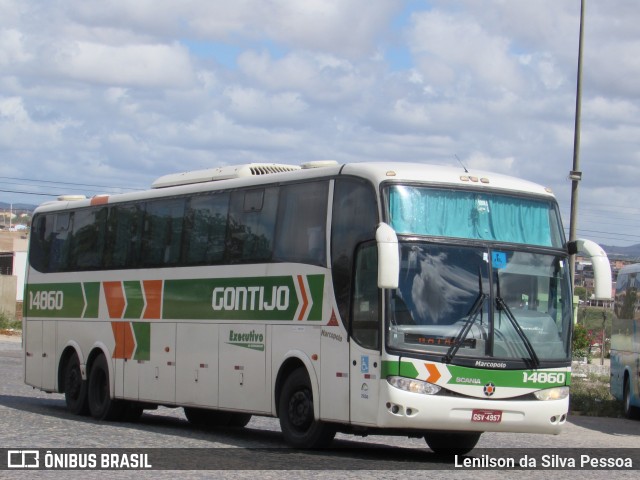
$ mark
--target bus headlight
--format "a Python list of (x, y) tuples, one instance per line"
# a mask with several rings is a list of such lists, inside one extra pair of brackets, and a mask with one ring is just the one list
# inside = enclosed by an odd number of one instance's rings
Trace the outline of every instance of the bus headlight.
[(396, 376), (391, 376), (387, 378), (388, 383), (396, 388), (413, 393), (417, 393), (429, 395), (433, 395), (437, 393), (441, 390), (441, 387), (433, 384), (418, 380)]
[(542, 401), (551, 400), (561, 400), (567, 398), (569, 395), (569, 387), (564, 386), (562, 387), (557, 387), (538, 391), (534, 392), (535, 397), (539, 400), (544, 400)]

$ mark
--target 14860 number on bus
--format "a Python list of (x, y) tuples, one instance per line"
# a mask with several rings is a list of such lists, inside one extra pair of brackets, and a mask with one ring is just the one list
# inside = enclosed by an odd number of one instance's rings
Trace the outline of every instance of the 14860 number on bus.
[(29, 292), (29, 308), (32, 310), (62, 310), (64, 302), (64, 295), (62, 291), (42, 291), (32, 292)]

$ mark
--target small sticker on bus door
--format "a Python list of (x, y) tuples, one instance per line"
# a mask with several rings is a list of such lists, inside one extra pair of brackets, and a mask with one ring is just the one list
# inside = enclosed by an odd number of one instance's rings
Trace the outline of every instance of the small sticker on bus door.
[(495, 269), (504, 269), (507, 265), (507, 256), (505, 252), (494, 251), (493, 253), (492, 251), (492, 267)]
[(369, 357), (365, 355), (362, 355), (361, 358), (361, 373), (369, 373)]

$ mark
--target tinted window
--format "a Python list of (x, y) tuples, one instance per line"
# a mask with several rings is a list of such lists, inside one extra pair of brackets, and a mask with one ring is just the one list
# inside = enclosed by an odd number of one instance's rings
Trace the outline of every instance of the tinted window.
[(278, 201), (278, 187), (232, 192), (231, 196), (229, 213), (227, 237), (227, 260), (232, 263), (246, 263), (267, 261), (271, 259), (274, 241), (274, 234)]
[(229, 198), (229, 193), (218, 194), (193, 197), (190, 202), (188, 214), (188, 233), (186, 237), (186, 263), (190, 265), (218, 263), (224, 258)]
[(105, 257), (105, 266), (108, 268), (132, 268), (139, 267), (143, 215), (144, 210), (134, 205), (118, 205), (110, 208), (107, 224), (109, 240), (107, 244), (107, 251)]
[(355, 248), (362, 242), (374, 239), (378, 220), (377, 208), (375, 192), (370, 184), (363, 180), (351, 178), (338, 178), (335, 182), (332, 221), (331, 246), (334, 290), (341, 318), (344, 322), (349, 323), (350, 300)]
[(69, 212), (64, 212), (47, 216), (47, 231), (48, 235), (47, 240), (49, 249), (48, 262), (48, 271), (67, 270), (70, 250), (71, 216)]
[(142, 265), (146, 267), (174, 265), (180, 261), (185, 199), (164, 199), (147, 203), (143, 238)]
[(277, 261), (307, 263), (318, 265), (326, 265), (326, 227), (328, 182), (324, 181), (320, 183), (307, 183), (281, 186), (280, 203), (278, 218), (277, 240), (273, 259)]
[(107, 207), (95, 208), (79, 210), (73, 213), (73, 225), (71, 239), (71, 247), (69, 264), (70, 269), (79, 270), (95, 269), (101, 267), (102, 263), (102, 257), (105, 245), (106, 235), (106, 227)]

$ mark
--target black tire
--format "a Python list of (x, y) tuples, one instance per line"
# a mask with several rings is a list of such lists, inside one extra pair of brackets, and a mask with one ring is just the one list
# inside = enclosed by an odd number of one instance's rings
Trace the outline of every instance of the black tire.
[(336, 431), (331, 425), (318, 421), (314, 417), (314, 408), (311, 384), (306, 370), (299, 368), (291, 373), (284, 383), (279, 400), (279, 417), (281, 429), (286, 443), (295, 448), (319, 448), (328, 446), (334, 438)]
[(624, 387), (623, 402), (624, 414), (626, 418), (634, 420), (640, 420), (640, 408), (631, 405), (631, 387), (630, 382), (628, 376), (625, 379)]
[(91, 415), (97, 420), (119, 420), (122, 416), (123, 411), (125, 404), (110, 397), (110, 385), (108, 365), (105, 357), (101, 354), (93, 362), (90, 373), (88, 383), (88, 404)]
[(431, 450), (438, 454), (445, 455), (463, 455), (470, 452), (476, 445), (480, 438), (482, 432), (431, 432), (425, 434), (425, 441)]
[(253, 415), (242, 413), (231, 413), (229, 422), (228, 426), (232, 427), (244, 428), (250, 421)]
[(121, 420), (127, 422), (135, 423), (139, 420), (143, 413), (143, 407), (139, 403), (132, 401), (128, 401), (124, 403), (122, 410)]
[(203, 428), (212, 428), (229, 426), (232, 418), (232, 414), (228, 412), (192, 407), (184, 407), (183, 409), (187, 419), (192, 425)]
[(65, 401), (67, 409), (70, 413), (77, 415), (87, 415), (89, 412), (87, 397), (88, 382), (82, 379), (80, 364), (77, 354), (74, 352), (65, 364), (63, 374)]

